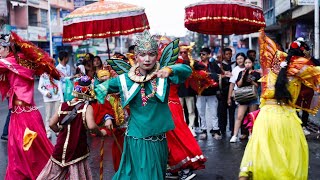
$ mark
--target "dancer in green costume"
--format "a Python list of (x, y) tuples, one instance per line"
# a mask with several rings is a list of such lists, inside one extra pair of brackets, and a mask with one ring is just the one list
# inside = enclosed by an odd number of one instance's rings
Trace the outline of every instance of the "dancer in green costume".
[(108, 62), (116, 72), (120, 75), (110, 80), (98, 85), (95, 89), (98, 101), (102, 103), (108, 93), (113, 93), (120, 92), (123, 107), (129, 105), (131, 115), (128, 121), (128, 127), (125, 138), (124, 147), (119, 169), (113, 178), (115, 180), (121, 179), (140, 180), (160, 180), (165, 179), (165, 175), (168, 156), (167, 140), (165, 134), (168, 131), (174, 129), (174, 125), (168, 103), (169, 87), (170, 83), (178, 84), (183, 82), (192, 72), (189, 66), (181, 64), (174, 65), (178, 55), (179, 49), (178, 45), (179, 41), (178, 39), (170, 43), (163, 52), (159, 62), (157, 62), (158, 48), (157, 41), (150, 35), (148, 31), (144, 31), (142, 36), (137, 38), (135, 51), (136, 61), (136, 65), (132, 67), (123, 61), (119, 60), (108, 60)]

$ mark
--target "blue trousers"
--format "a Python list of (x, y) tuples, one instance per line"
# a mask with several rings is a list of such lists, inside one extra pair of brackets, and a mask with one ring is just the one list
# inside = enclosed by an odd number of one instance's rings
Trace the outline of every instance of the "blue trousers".
[(2, 136), (8, 136), (8, 128), (11, 115), (11, 111), (10, 109), (7, 115), (5, 124), (3, 130)]

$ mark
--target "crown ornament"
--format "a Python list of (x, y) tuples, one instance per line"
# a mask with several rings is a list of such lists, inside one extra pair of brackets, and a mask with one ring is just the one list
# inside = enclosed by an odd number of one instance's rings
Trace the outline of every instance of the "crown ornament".
[(153, 52), (157, 53), (158, 51), (158, 44), (155, 38), (155, 36), (151, 36), (151, 35), (148, 30), (146, 30), (141, 34), (143, 35), (137, 36), (135, 43), (134, 43), (136, 46), (134, 50), (135, 52), (135, 54), (145, 53), (149, 53)]

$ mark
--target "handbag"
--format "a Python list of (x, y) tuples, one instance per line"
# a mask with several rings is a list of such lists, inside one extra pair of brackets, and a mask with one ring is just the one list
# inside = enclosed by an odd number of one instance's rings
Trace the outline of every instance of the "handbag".
[(256, 100), (258, 97), (257, 89), (255, 85), (249, 85), (251, 86), (247, 86), (241, 87), (234, 91), (234, 95), (235, 101), (236, 101), (240, 103), (247, 102), (249, 101)]

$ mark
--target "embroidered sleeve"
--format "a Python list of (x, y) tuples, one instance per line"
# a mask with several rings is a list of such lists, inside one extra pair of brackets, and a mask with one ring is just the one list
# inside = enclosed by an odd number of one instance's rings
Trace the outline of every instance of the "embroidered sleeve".
[[(306, 99), (311, 99), (311, 101), (307, 103), (309, 107), (302, 107), (302, 105), (296, 105), (297, 108), (300, 108), (307, 111), (312, 114), (315, 115), (320, 107), (320, 95), (319, 97), (320, 89), (320, 67), (310, 66), (306, 66), (302, 68), (301, 68), (299, 72), (297, 74), (298, 78), (301, 80), (304, 85), (314, 90), (317, 93), (310, 94), (307, 96), (312, 96)], [(302, 95), (301, 90), (299, 95)]]
[(169, 77), (169, 78), (173, 84), (178, 84), (182, 83), (190, 76), (192, 72), (191, 68), (187, 65), (183, 64), (177, 64), (169, 66), (172, 70), (173, 71), (173, 75)]
[(106, 95), (110, 93), (115, 93), (119, 92), (119, 84), (118, 77), (115, 77), (100, 84), (96, 85), (95, 89), (96, 97), (99, 103), (104, 104)]

